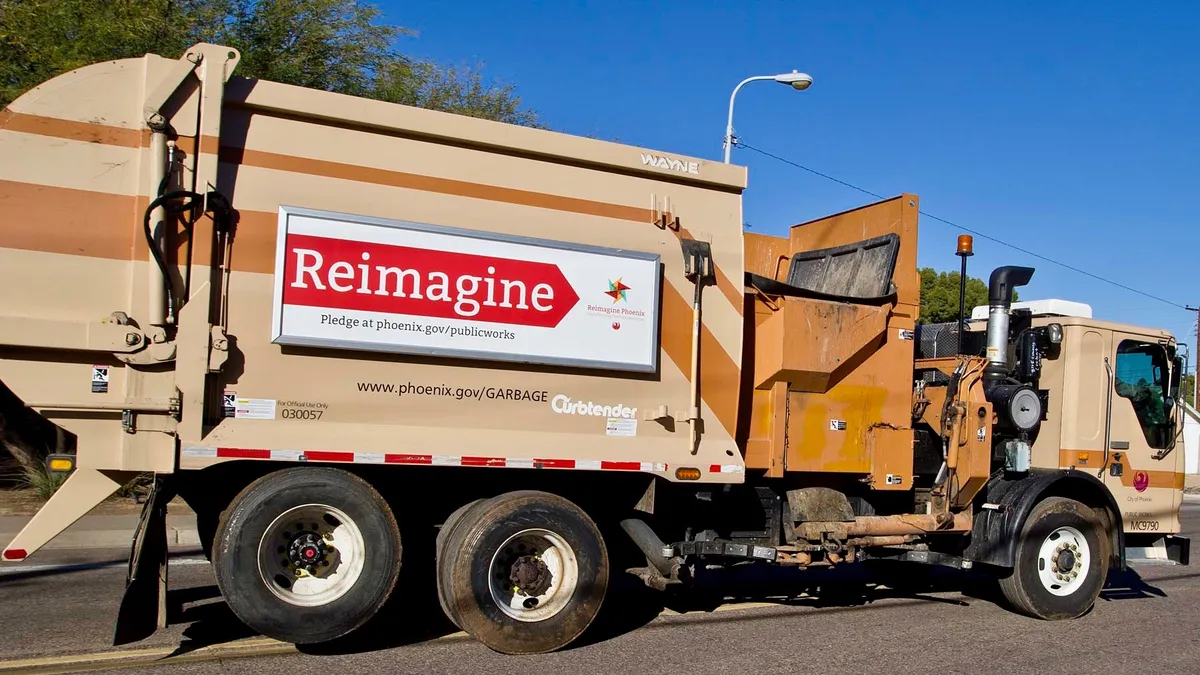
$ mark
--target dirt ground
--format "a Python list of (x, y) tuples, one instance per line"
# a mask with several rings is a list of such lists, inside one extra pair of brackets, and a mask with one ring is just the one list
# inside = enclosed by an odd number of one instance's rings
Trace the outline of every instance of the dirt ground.
[[(28, 489), (10, 488), (0, 490), (0, 516), (33, 516), (45, 502), (35, 496), (33, 491)], [(114, 496), (103, 502), (87, 515), (137, 515), (142, 511), (142, 505), (129, 497), (118, 497)], [(170, 514), (191, 513), (191, 511), (182, 500), (177, 498), (169, 504)]]

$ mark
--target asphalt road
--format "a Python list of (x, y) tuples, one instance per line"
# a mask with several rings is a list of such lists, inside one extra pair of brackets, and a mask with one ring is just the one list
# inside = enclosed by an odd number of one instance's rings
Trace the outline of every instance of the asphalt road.
[[(870, 674), (987, 672), (992, 673), (1097, 672), (1200, 673), (1200, 566), (1144, 566), (1123, 578), (1113, 578), (1093, 612), (1074, 622), (1041, 622), (1006, 611), (968, 577), (946, 576), (944, 589), (909, 597), (881, 590), (860, 598), (729, 603), (714, 611), (663, 612), (654, 595), (629, 586), (614, 596), (594, 628), (575, 646), (555, 654), (529, 657), (505, 657), (460, 634), (442, 617), (432, 596), (411, 597), (403, 609), (383, 618), (360, 640), (280, 655), (232, 658), (240, 653), (258, 654), (264, 643), (236, 621), (217, 597), (210, 568), (195, 552), (182, 551), (171, 566), (172, 626), (145, 641), (128, 647), (156, 656), (189, 654), (200, 660), (107, 671), (168, 674), (337, 672), (424, 673), (504, 673), (530, 670), (610, 675), (619, 669), (697, 673), (822, 671)], [(116, 566), (88, 569), (36, 569), (0, 572), (0, 634), (8, 636), (0, 660), (49, 657), (37, 672), (52, 672), (59, 655), (111, 651), (111, 627), (122, 588), (124, 551), (53, 552), (39, 563), (111, 562)], [(1184, 533), (1200, 541), (1200, 502), (1184, 504)], [(205, 656), (209, 650), (230, 649), (229, 645), (245, 644), (244, 652), (229, 651), (226, 657)]]

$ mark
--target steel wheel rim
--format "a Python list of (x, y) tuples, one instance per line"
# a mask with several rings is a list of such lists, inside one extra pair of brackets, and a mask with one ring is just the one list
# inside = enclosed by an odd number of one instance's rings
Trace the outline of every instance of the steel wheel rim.
[(1052, 531), (1043, 541), (1039, 549), (1037, 563), (1039, 580), (1044, 588), (1051, 594), (1061, 597), (1068, 596), (1078, 591), (1088, 578), (1091, 556), (1090, 548), (1085, 537), (1078, 529), (1068, 526), (1061, 526)]
[[(488, 583), (492, 598), (503, 613), (509, 617), (522, 622), (537, 622), (551, 618), (567, 606), (579, 583), (579, 563), (572, 548), (559, 534), (543, 529), (527, 529), (510, 536), (496, 550), (488, 567)], [(520, 569), (529, 570), (532, 558), (544, 564), (545, 571), (537, 574), (526, 573), (525, 589), (520, 589), (513, 580), (514, 574), (521, 576)]]
[[(345, 595), (355, 584), (361, 575), (365, 562), (365, 545), (360, 529), (343, 511), (331, 506), (313, 503), (294, 507), (277, 516), (266, 529), (258, 545), (258, 565), (261, 580), (275, 596), (287, 603), (303, 607), (313, 607), (328, 604)], [(314, 550), (313, 556), (308, 556), (309, 548)], [(321, 542), (314, 546), (314, 539)]]

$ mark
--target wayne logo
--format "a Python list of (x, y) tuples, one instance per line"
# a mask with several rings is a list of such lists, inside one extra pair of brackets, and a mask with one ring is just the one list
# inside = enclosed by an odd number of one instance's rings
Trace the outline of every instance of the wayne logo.
[[(615, 280), (609, 280), (608, 290), (603, 293), (612, 298), (612, 305), (588, 304), (587, 311), (591, 314), (617, 318), (626, 318), (638, 320), (643, 320), (647, 316), (645, 311), (628, 307), (628, 292), (635, 289), (623, 283), (622, 277)], [(612, 328), (617, 331), (620, 327), (620, 323), (613, 323)], [(626, 303), (619, 307), (615, 305), (619, 303)]]
[(641, 160), (643, 165), (697, 175), (699, 175), (698, 162), (684, 162), (680, 160), (664, 156), (641, 153)]

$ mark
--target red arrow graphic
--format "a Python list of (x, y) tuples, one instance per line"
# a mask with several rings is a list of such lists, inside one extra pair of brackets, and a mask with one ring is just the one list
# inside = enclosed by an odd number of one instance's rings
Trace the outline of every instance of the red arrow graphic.
[(579, 301), (579, 296), (555, 264), (412, 247), (390, 245), (305, 235), (289, 234), (286, 241), (283, 304), (409, 315), (480, 322), (542, 327), (556, 327)]

